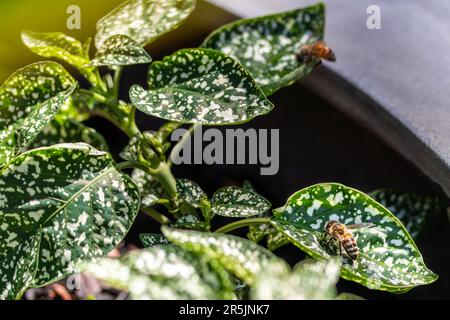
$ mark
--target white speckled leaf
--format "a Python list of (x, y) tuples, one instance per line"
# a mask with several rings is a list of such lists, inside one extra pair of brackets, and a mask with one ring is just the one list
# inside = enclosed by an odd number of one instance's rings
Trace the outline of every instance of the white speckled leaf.
[(234, 124), (246, 122), (257, 116), (268, 113), (274, 107), (256, 84), (249, 72), (235, 60), (217, 51), (206, 49), (183, 49), (151, 65), (148, 74), (148, 79), (150, 90), (145, 90), (141, 87), (136, 85), (130, 89), (130, 98), (133, 104), (143, 112), (167, 120), (185, 123), (201, 123), (207, 125), (217, 125)]
[(92, 60), (91, 65), (96, 66), (117, 66), (132, 65), (150, 63), (152, 60), (148, 53), (144, 49), (141, 45), (125, 35), (114, 35), (106, 40), (96, 53), (95, 58)]
[(267, 248), (272, 251), (273, 251), (281, 247), (290, 243), (289, 239), (281, 232), (275, 229), (273, 229), (267, 236)]
[(139, 194), (138, 189), (128, 176), (116, 170), (111, 156), (107, 153), (99, 151), (85, 144), (61, 144), (50, 147), (32, 150), (13, 159), (0, 173), (0, 299), (18, 297), (27, 287), (41, 286), (61, 278), (71, 273), (75, 264), (87, 258), (105, 255), (110, 251), (123, 239), (131, 225), (139, 209)]
[(239, 20), (216, 30), (206, 39), (202, 46), (220, 51), (237, 59), (249, 70), (266, 95), (270, 95), (282, 87), (287, 86), (308, 75), (315, 67), (317, 60), (307, 64), (298, 64), (295, 55), (302, 45), (323, 39), (325, 19), (324, 5), (320, 3), (313, 6), (284, 13), (261, 17)]
[(255, 284), (250, 293), (252, 298), (258, 300), (326, 300), (335, 299), (336, 295), (336, 283), (338, 282), (340, 271), (340, 258), (332, 258), (327, 261), (317, 261), (310, 259), (304, 260), (295, 266), (293, 272), (285, 272), (279, 273), (273, 272), (269, 269), (261, 274), (257, 279)]
[(269, 210), (271, 206), (270, 202), (258, 194), (246, 189), (232, 186), (230, 187), (225, 187), (220, 189), (215, 192), (212, 198), (212, 212), (217, 215), (229, 217), (247, 217), (261, 214)]
[(239, 278), (249, 284), (253, 284), (257, 276), (265, 269), (269, 268), (275, 272), (283, 272), (289, 269), (287, 264), (266, 249), (248, 240), (230, 235), (173, 229), (163, 226), (161, 230), (166, 237), (172, 242), (185, 249), (207, 257), (210, 259), (219, 263), (225, 268)]
[(202, 201), (208, 201), (207, 196), (198, 184), (188, 179), (176, 179), (176, 185), (177, 191), (181, 199), (185, 201), (191, 205), (196, 208), (200, 208)]
[(150, 233), (144, 233), (139, 235), (139, 238), (144, 246), (145, 247), (151, 247), (159, 245), (168, 245), (171, 243), (162, 234)]
[(130, 0), (125, 2), (97, 22), (97, 33), (95, 37), (96, 48), (100, 48), (107, 39), (114, 35), (120, 34), (128, 36), (143, 46), (153, 41), (163, 34), (176, 28), (181, 22), (185, 20), (194, 9), (196, 0)]
[(81, 68), (90, 62), (81, 42), (60, 32), (40, 33), (28, 31), (24, 31), (21, 36), (24, 44), (33, 52), (41, 56), (49, 58), (53, 57), (66, 62), (77, 68)]
[(38, 135), (41, 130), (47, 126), (60, 109), (66, 102), (77, 85), (75, 81), (65, 69), (58, 64), (53, 62), (39, 62), (27, 66), (17, 71), (13, 74), (4, 82), (0, 88), (0, 136), (7, 137), (7, 141), (2, 143), (0, 150), (0, 166), (7, 162)]
[(336, 220), (347, 225), (359, 223), (372, 223), (373, 227), (354, 231), (354, 236), (360, 251), (358, 259), (353, 264), (343, 261), (341, 276), (346, 279), (360, 283), (370, 288), (395, 292), (403, 292), (420, 285), (429, 284), (437, 279), (437, 275), (427, 269), (423, 261), (422, 257), (413, 240), (399, 220), (387, 209), (364, 193), (339, 184), (327, 183), (312, 186), (299, 191), (291, 196), (284, 207), (274, 210), (275, 216), (270, 220), (273, 226), (288, 237), (292, 243), (316, 259), (329, 259), (331, 253), (325, 247), (322, 240), (326, 223), (331, 220)]
[(59, 117), (55, 117), (48, 126), (43, 129), (34, 139), (32, 143), (28, 145), (27, 149), (34, 149), (34, 148), (51, 146), (56, 144), (65, 143), (69, 143), (84, 142), (99, 150), (105, 151), (109, 151), (109, 148), (103, 136), (101, 135), (95, 130), (77, 121), (71, 119), (67, 119)]
[(407, 230), (414, 239), (418, 236), (426, 220), (430, 216), (445, 212), (445, 206), (443, 201), (439, 197), (425, 196), (421, 196), (396, 190), (388, 189), (382, 189), (370, 193), (369, 195), (395, 214), (402, 222)]
[(139, 169), (134, 169), (131, 175), (131, 179), (135, 182), (139, 189), (142, 198), (141, 203), (142, 206), (148, 208), (156, 204), (161, 200), (168, 200), (168, 196), (165, 192), (160, 182), (155, 179), (150, 175)]
[(193, 215), (186, 215), (176, 220), (176, 222), (170, 225), (171, 227), (175, 228), (193, 230), (204, 231), (208, 230), (208, 224), (203, 221), (200, 221), (199, 218)]
[(215, 261), (208, 261), (202, 257), (173, 246), (156, 246), (146, 249), (132, 252), (118, 259), (105, 258), (97, 262), (88, 265), (87, 271), (102, 280), (117, 288), (129, 291), (131, 299), (142, 300), (175, 300), (184, 299), (188, 300), (207, 299), (234, 299), (233, 285), (227, 272)]

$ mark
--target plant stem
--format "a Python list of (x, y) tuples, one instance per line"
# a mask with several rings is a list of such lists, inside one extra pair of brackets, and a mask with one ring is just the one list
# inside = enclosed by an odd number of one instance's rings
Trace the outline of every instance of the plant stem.
[(234, 222), (221, 227), (215, 231), (213, 232), (218, 233), (227, 233), (236, 229), (237, 229), (251, 225), (258, 224), (262, 224), (269, 223), (269, 218), (247, 218), (249, 219), (245, 219)]
[(157, 221), (161, 224), (165, 225), (170, 223), (171, 222), (169, 218), (152, 208), (147, 208), (141, 207), (140, 210), (145, 213), (149, 216)]
[(135, 161), (126, 161), (118, 164), (114, 167), (118, 170), (123, 170), (129, 168), (137, 168), (152, 175), (156, 173), (155, 172), (145, 164)]
[(114, 78), (113, 94), (117, 102), (119, 94), (119, 89), (120, 81), (122, 73), (123, 68), (119, 66), (115, 69)]
[(153, 176), (156, 179), (160, 182), (170, 197), (170, 198), (175, 199), (177, 196), (176, 181), (171, 171), (169, 166), (166, 163), (162, 162), (155, 171)]
[(187, 141), (196, 129), (201, 126), (201, 123), (196, 123), (191, 126), (182, 137), (178, 143), (174, 146), (172, 150), (168, 160), (167, 161), (167, 165), (171, 168), (173, 164), (171, 159), (173, 158), (171, 157), (177, 155), (186, 143)]

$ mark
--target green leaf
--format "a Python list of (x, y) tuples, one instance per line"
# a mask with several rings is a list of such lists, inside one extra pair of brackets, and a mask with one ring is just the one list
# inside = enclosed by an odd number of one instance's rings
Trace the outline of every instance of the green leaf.
[(214, 193), (212, 200), (212, 212), (217, 215), (229, 217), (247, 217), (261, 214), (270, 209), (271, 205), (266, 199), (256, 193), (243, 188), (236, 187), (230, 186), (232, 187), (225, 187), (218, 190)]
[(18, 153), (39, 134), (40, 131), (47, 126), (62, 106), (66, 103), (76, 86), (76, 82), (67, 71), (58, 64), (51, 62), (41, 62), (29, 65), (17, 71), (6, 80), (0, 88), (0, 136), (8, 140), (1, 143), (0, 152), (0, 167), (10, 161), (12, 157)]
[(148, 208), (158, 203), (162, 200), (168, 201), (168, 196), (165, 192), (160, 182), (155, 179), (150, 175), (139, 169), (134, 169), (131, 175), (131, 178), (139, 188), (141, 196), (141, 206)]
[(38, 287), (62, 278), (73, 272), (75, 264), (88, 258), (105, 255), (113, 249), (125, 236), (139, 210), (139, 193), (137, 188), (128, 176), (116, 170), (111, 156), (107, 153), (99, 151), (85, 144), (62, 144), (49, 147), (32, 150), (13, 159), (0, 173), (0, 299), (19, 297), (27, 287)]
[(426, 196), (422, 196), (415, 194), (403, 192), (398, 190), (386, 189), (382, 189), (370, 193), (369, 195), (396, 215), (402, 222), (407, 230), (414, 239), (418, 236), (426, 220), (430, 216), (445, 212), (445, 206), (443, 201), (438, 197)]
[(139, 235), (139, 237), (144, 247), (151, 247), (159, 245), (168, 245), (171, 243), (162, 234), (148, 233), (144, 233)]
[(165, 33), (174, 29), (184, 20), (188, 17), (190, 13), (194, 10), (196, 1), (194, 0), (130, 0), (125, 2), (97, 22), (97, 33), (95, 37), (96, 48), (100, 48), (106, 40), (112, 36), (119, 34), (128, 36), (141, 45), (145, 45), (153, 41)]
[(267, 236), (267, 248), (272, 251), (273, 251), (281, 247), (290, 243), (289, 239), (282, 233), (274, 229)]
[(34, 149), (34, 148), (51, 146), (56, 144), (65, 143), (83, 142), (90, 145), (95, 148), (104, 151), (108, 151), (109, 148), (104, 138), (95, 130), (77, 121), (69, 119), (65, 119), (60, 117), (55, 117), (49, 125), (42, 130), (28, 147), (28, 149)]
[(183, 49), (151, 65), (148, 74), (149, 92), (137, 85), (130, 88), (130, 98), (133, 104), (144, 113), (167, 120), (185, 123), (201, 123), (207, 125), (217, 125), (234, 124), (246, 122), (257, 116), (268, 113), (273, 107), (256, 84), (249, 72), (235, 60), (219, 52), (206, 49)]
[(358, 223), (373, 223), (373, 228), (360, 229), (353, 233), (360, 251), (358, 259), (352, 264), (345, 260), (342, 266), (341, 277), (360, 283), (370, 288), (400, 293), (420, 285), (432, 283), (437, 279), (437, 275), (427, 269), (423, 261), (422, 257), (413, 240), (399, 220), (388, 210), (380, 204), (362, 192), (339, 184), (328, 183), (315, 185), (299, 191), (291, 196), (284, 207), (274, 210), (275, 216), (270, 220), (273, 226), (288, 237), (292, 243), (316, 259), (328, 259), (333, 253), (323, 244), (324, 228), (328, 221), (335, 220), (348, 225)]
[(129, 161), (138, 161), (139, 159), (142, 155), (142, 135), (143, 134), (139, 133), (130, 138), (128, 143), (124, 148), (120, 154), (119, 154), (122, 159)]
[(202, 257), (173, 246), (158, 246), (147, 249), (134, 251), (119, 259), (105, 258), (97, 262), (88, 265), (87, 270), (98, 278), (117, 288), (128, 291), (132, 299), (145, 300), (153, 299), (164, 300), (184, 299), (188, 300), (201, 299), (234, 299), (233, 284), (227, 272), (215, 261), (208, 261)]
[(90, 62), (81, 42), (60, 32), (40, 33), (28, 31), (24, 31), (21, 36), (24, 44), (33, 52), (41, 56), (49, 58), (53, 57), (64, 61), (77, 68), (82, 68)]
[(172, 242), (185, 249), (199, 254), (219, 263), (225, 268), (236, 276), (250, 285), (254, 283), (257, 276), (265, 269), (270, 267), (273, 272), (282, 272), (288, 269), (287, 264), (282, 260), (278, 258), (266, 249), (248, 240), (233, 236), (223, 234), (219, 234), (173, 229), (163, 226), (161, 230), (166, 237)]
[(176, 179), (176, 185), (177, 191), (181, 199), (185, 201), (191, 205), (195, 208), (200, 208), (202, 201), (208, 201), (207, 196), (198, 184), (188, 179)]
[(123, 35), (113, 35), (112, 37), (108, 38), (98, 50), (94, 58), (90, 64), (94, 66), (120, 66), (141, 64), (150, 63), (152, 59), (142, 46), (127, 36)]
[(265, 223), (261, 224), (249, 225), (249, 230), (247, 234), (247, 238), (256, 243), (260, 241), (266, 236), (270, 234), (274, 231), (274, 229), (270, 224), (266, 224)]
[(192, 215), (186, 215), (176, 220), (176, 222), (170, 225), (171, 227), (175, 228), (184, 229), (195, 230), (204, 231), (208, 230), (208, 225), (204, 221), (200, 221), (196, 216)]
[(303, 261), (296, 265), (292, 272), (273, 272), (269, 269), (260, 275), (251, 291), (251, 295), (252, 299), (263, 300), (328, 300), (336, 298), (336, 284), (339, 278), (340, 268), (340, 262), (338, 258), (332, 258), (327, 261), (316, 261), (309, 259)]
[(281, 88), (287, 86), (308, 75), (316, 67), (317, 61), (306, 64), (299, 64), (295, 56), (302, 45), (314, 42), (323, 39), (325, 19), (325, 6), (320, 3), (309, 7), (288, 12), (267, 16), (240, 20), (224, 26), (212, 33), (205, 41), (202, 46), (208, 48), (218, 50), (239, 60), (251, 73), (266, 95), (270, 95)]

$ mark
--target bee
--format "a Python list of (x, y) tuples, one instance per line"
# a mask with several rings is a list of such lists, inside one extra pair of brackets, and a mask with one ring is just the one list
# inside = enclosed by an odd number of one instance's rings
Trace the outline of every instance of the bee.
[(296, 55), (297, 62), (304, 64), (312, 62), (315, 59), (322, 59), (334, 62), (336, 60), (336, 56), (332, 49), (326, 46), (326, 44), (322, 41), (317, 41), (310, 44), (306, 44), (300, 47), (300, 48)]
[(343, 250), (347, 257), (354, 261), (358, 258), (359, 254), (359, 249), (355, 238), (352, 233), (352, 229), (353, 230), (370, 227), (374, 225), (370, 223), (364, 223), (348, 225), (343, 224), (336, 221), (332, 220), (328, 221), (325, 227), (325, 239), (324, 237), (325, 244), (329, 244), (334, 241), (339, 247), (339, 255), (343, 256)]

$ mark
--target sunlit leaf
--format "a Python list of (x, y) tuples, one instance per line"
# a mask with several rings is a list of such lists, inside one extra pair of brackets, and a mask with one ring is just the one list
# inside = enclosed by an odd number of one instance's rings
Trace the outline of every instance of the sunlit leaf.
[(9, 161), (12, 157), (18, 153), (38, 135), (41, 130), (47, 126), (62, 106), (66, 103), (76, 86), (76, 82), (65, 69), (56, 63), (50, 62), (39, 62), (27, 66), (17, 71), (13, 74), (4, 82), (0, 88), (0, 136), (7, 138), (7, 142), (2, 142), (0, 150), (0, 167)]
[(219, 52), (206, 49), (184, 49), (177, 52), (161, 61), (153, 63), (149, 68), (148, 79), (150, 90), (146, 90), (136, 84), (130, 90), (130, 98), (134, 106), (143, 112), (153, 116), (172, 121), (187, 123), (201, 123), (207, 125), (220, 125), (241, 123), (246, 122), (257, 116), (268, 113), (273, 107), (256, 84), (249, 72), (233, 59)]
[(258, 277), (251, 291), (251, 296), (253, 299), (272, 300), (325, 300), (335, 299), (336, 295), (336, 284), (339, 278), (340, 270), (340, 262), (338, 258), (332, 258), (328, 261), (315, 261), (311, 259), (304, 260), (296, 266), (292, 272), (273, 272), (269, 269)]
[(266, 249), (248, 240), (238, 237), (222, 234), (218, 234), (202, 232), (173, 229), (163, 226), (161, 230), (166, 237), (172, 242), (185, 249), (204, 256), (221, 264), (225, 268), (239, 278), (250, 284), (253, 284), (257, 276), (265, 269), (270, 267), (274, 272), (282, 272), (289, 269), (287, 265), (283, 260), (278, 258)]
[(411, 237), (398, 219), (393, 214), (380, 204), (362, 192), (336, 183), (315, 185), (296, 192), (288, 200), (285, 206), (275, 210), (275, 215), (271, 220), (272, 225), (287, 236), (292, 243), (316, 259), (326, 259), (339, 252), (330, 250), (323, 240), (325, 226), (328, 221), (335, 220), (347, 225), (359, 223), (371, 223), (374, 227), (357, 230), (353, 233), (360, 251), (359, 257), (352, 264), (349, 259), (344, 259), (341, 274), (343, 278), (357, 282), (374, 289), (384, 290), (392, 292), (403, 292), (420, 285), (429, 284), (437, 279), (437, 275), (427, 269), (420, 253)]
[(105, 255), (113, 249), (125, 236), (139, 209), (139, 196), (138, 189), (128, 176), (116, 170), (114, 162), (109, 154), (95, 149), (85, 144), (59, 144), (51, 147), (32, 150), (13, 159), (0, 173), (0, 299), (10, 299), (21, 295), (27, 287), (41, 286), (59, 279), (73, 272), (75, 264), (88, 258)]
[(41, 56), (49, 58), (53, 57), (66, 62), (77, 68), (81, 68), (90, 62), (81, 42), (60, 32), (42, 33), (28, 31), (24, 31), (22, 34), (22, 41), (31, 51)]
[(114, 35), (106, 40), (96, 53), (95, 58), (92, 60), (91, 65), (98, 66), (120, 66), (142, 64), (149, 63), (151, 62), (151, 58), (142, 46), (127, 36), (123, 35)]
[(271, 205), (266, 199), (256, 193), (243, 188), (235, 187), (224, 187), (215, 192), (212, 199), (212, 212), (218, 215), (230, 217), (246, 217), (261, 214), (270, 209)]
[(240, 20), (224, 26), (213, 32), (205, 41), (202, 46), (220, 51), (237, 59), (249, 70), (266, 95), (270, 95), (282, 87), (287, 86), (308, 75), (317, 64), (317, 60), (307, 64), (298, 63), (295, 56), (302, 45), (314, 42), (323, 39), (325, 19), (324, 5), (320, 3), (306, 8), (268, 16)]
[(88, 265), (87, 270), (98, 278), (117, 288), (128, 291), (132, 299), (141, 300), (155, 299), (160, 300), (187, 299), (191, 300), (198, 299), (234, 299), (233, 285), (227, 272), (215, 261), (208, 261), (202, 257), (173, 246), (158, 246), (150, 248), (132, 252), (118, 259), (105, 258), (97, 262)]
[(165, 33), (174, 29), (183, 21), (188, 17), (195, 7), (195, 0), (130, 0), (125, 2), (97, 22), (97, 33), (95, 37), (96, 48), (100, 48), (107, 39), (117, 34), (126, 35), (141, 45), (146, 45)]

